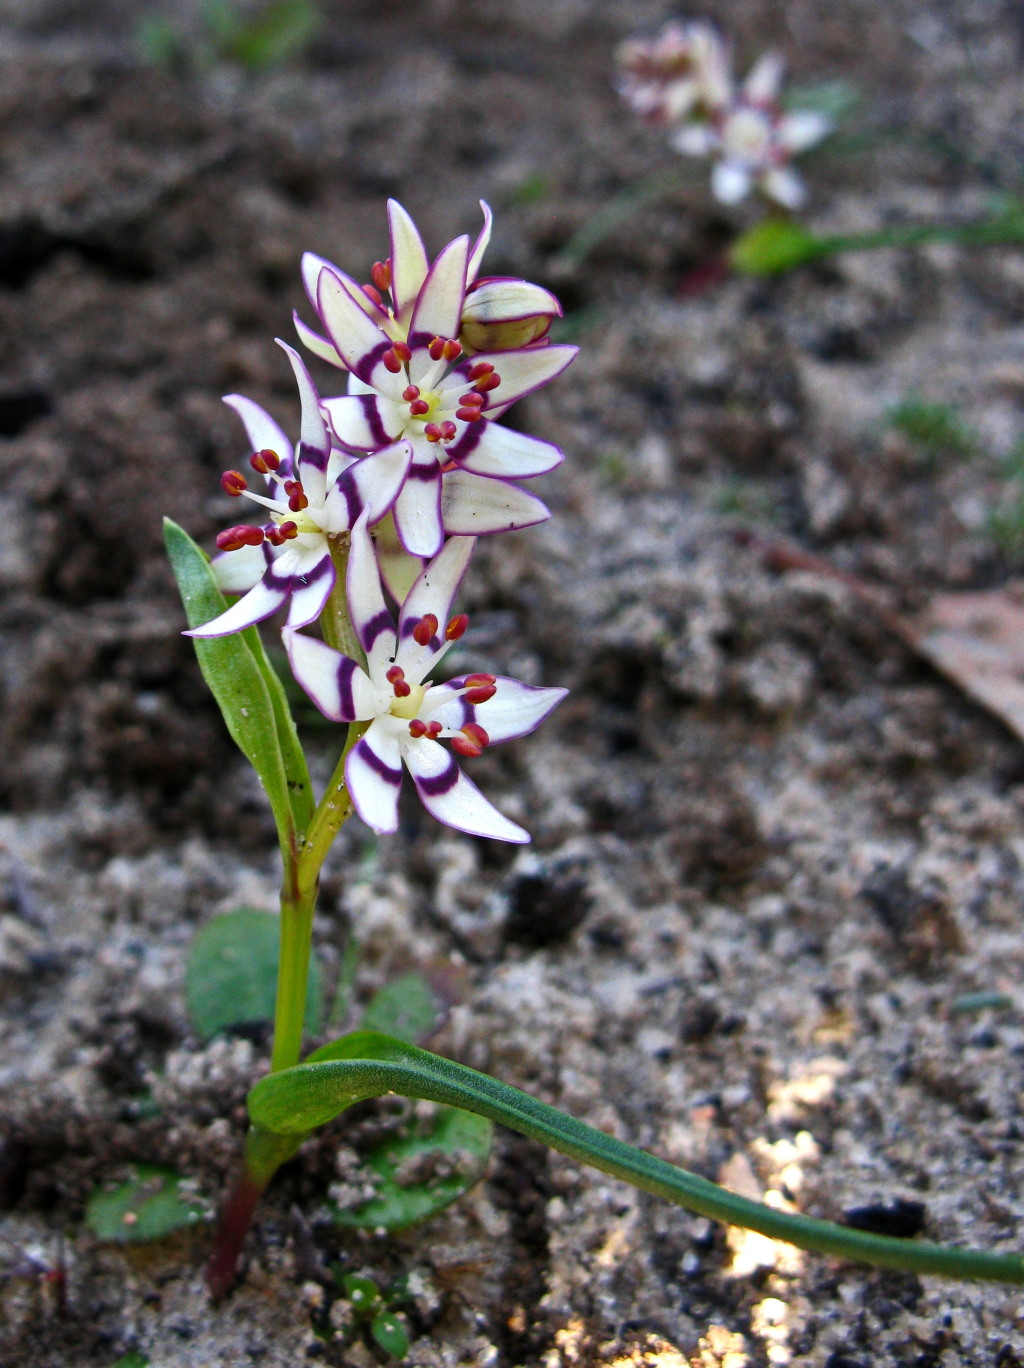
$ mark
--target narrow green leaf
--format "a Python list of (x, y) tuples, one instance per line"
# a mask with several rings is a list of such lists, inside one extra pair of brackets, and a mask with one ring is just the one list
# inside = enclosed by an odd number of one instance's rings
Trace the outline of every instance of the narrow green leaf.
[(362, 1023), (362, 1030), (376, 1031), (413, 1044), (430, 1034), (437, 1021), (437, 1007), (432, 989), (422, 975), (412, 972), (400, 976), (386, 984), (374, 995), (365, 1012)]
[(406, 1330), (395, 1314), (390, 1311), (383, 1311), (374, 1318), (370, 1327), (371, 1334), (379, 1346), (387, 1353), (398, 1359), (404, 1358), (409, 1351), (409, 1339)]
[(389, 1137), (373, 1150), (366, 1162), (377, 1178), (377, 1194), (357, 1209), (337, 1211), (334, 1216), (340, 1225), (361, 1228), (401, 1229), (429, 1218), (444, 1209), (478, 1182), (484, 1171), (493, 1140), (493, 1127), (486, 1118), (454, 1108), (442, 1107), (423, 1132)]
[[(270, 802), (283, 848), (294, 843), (295, 827), (291, 794), (279, 739), (274, 701), (268, 690), (263, 670), (242, 632), (206, 640), (193, 639), (201, 671), (217, 701), (231, 736), (256, 770)], [(164, 519), (165, 542), (190, 627), (202, 625), (225, 610), (227, 603), (218, 587), (208, 559), (195, 542), (176, 523)]]
[[(280, 941), (280, 918), (272, 912), (242, 908), (213, 919), (197, 933), (190, 949), (185, 978), (186, 1004), (190, 1019), (204, 1042), (220, 1031), (250, 1023), (273, 1021), (275, 1008)], [(322, 1014), (321, 976), (315, 958), (311, 955), (305, 1018), (306, 1029), (317, 1030)]]
[(163, 1238), (177, 1230), (193, 1225), (202, 1219), (204, 1208), (180, 1195), (180, 1177), (171, 1169), (153, 1166), (137, 1165), (132, 1178), (112, 1190), (96, 1189), (86, 1205), (86, 1225), (100, 1239), (123, 1244), (148, 1242)]
[(316, 808), (307, 762), (301, 746), (285, 689), (266, 651), (258, 629), (253, 626), (242, 633), (260, 670), (272, 707), (291, 808), (297, 829), (304, 832)]
[(302, 1134), (322, 1125), (356, 1102), (388, 1093), (420, 1098), (462, 1108), (505, 1125), (572, 1157), (695, 1213), (752, 1230), (798, 1247), (880, 1266), (949, 1277), (1024, 1285), (1024, 1254), (998, 1254), (875, 1235), (815, 1218), (784, 1212), (737, 1195), (705, 1179), (611, 1137), (506, 1084), (454, 1062), (383, 1035), (358, 1031), (314, 1052), (304, 1064), (265, 1077), (249, 1092), (248, 1105), (253, 1122), (281, 1135)]
[(250, 69), (259, 69), (282, 64), (300, 53), (308, 43), (319, 25), (320, 15), (312, 0), (272, 0), (254, 19), (236, 27), (233, 33), (225, 36), (224, 53)]

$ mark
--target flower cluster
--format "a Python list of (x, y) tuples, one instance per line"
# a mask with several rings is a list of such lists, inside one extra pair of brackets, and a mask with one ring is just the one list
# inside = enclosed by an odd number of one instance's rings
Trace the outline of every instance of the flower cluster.
[[(434, 684), (429, 677), (468, 626), (465, 615), (452, 615), (452, 602), (479, 536), (525, 527), (551, 516), (541, 500), (517, 483), (551, 471), (563, 458), (558, 448), (499, 422), (512, 403), (556, 377), (574, 358), (576, 347), (549, 343), (548, 330), (561, 309), (551, 293), (524, 280), (478, 274), (491, 229), (490, 209), (474, 244), (459, 236), (430, 261), (414, 223), (400, 204), (390, 201), (390, 256), (375, 264), (363, 285), (332, 264), (308, 252), (301, 263), (306, 290), (324, 332), (295, 319), (300, 338), (315, 356), (348, 373), (346, 393), (323, 398), (298, 353), (284, 342), (302, 403), (299, 441), (294, 446), (270, 415), (242, 395), (226, 396), (247, 431), (250, 473), (229, 469), (220, 479), (226, 494), (263, 510), (264, 522), (239, 522), (218, 535), (214, 571), (224, 592), (240, 595), (223, 613), (188, 634), (199, 639), (229, 635), (262, 621), (287, 605), (285, 645), (296, 679), (328, 719), (362, 727), (345, 763), (345, 780), (356, 811), (377, 832), (396, 831), (403, 764), (426, 807), (441, 821), (468, 832), (514, 842), (529, 841), (528, 833), (499, 813), (461, 771), (453, 753), (476, 758), (486, 746), (531, 732), (565, 695), (565, 690), (530, 686), (484, 672)], [(357, 659), (302, 631), (340, 603), (358, 641)]]
[(731, 54), (720, 35), (709, 24), (671, 22), (652, 40), (631, 39), (619, 47), (617, 89), (632, 109), (648, 121), (670, 129), (670, 145), (682, 154), (712, 158), (712, 191), (722, 203), (737, 204), (754, 189), (787, 208), (796, 209), (805, 201), (805, 187), (790, 163), (794, 155), (815, 145), (833, 129), (827, 116), (811, 110), (785, 111), (780, 100), (784, 70), (782, 60), (774, 53), (765, 54), (738, 86), (731, 73)]

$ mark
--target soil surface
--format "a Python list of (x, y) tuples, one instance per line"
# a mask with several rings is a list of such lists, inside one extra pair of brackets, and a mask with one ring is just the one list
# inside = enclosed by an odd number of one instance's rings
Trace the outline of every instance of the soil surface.
[[(5, 495), (0, 616), (0, 1013), (0, 1357), (6, 1368), (105, 1368), (134, 1348), (156, 1367), (375, 1363), (368, 1345), (347, 1338), (331, 1262), (379, 1280), (415, 1273), (409, 1361), (418, 1368), (763, 1365), (855, 1368), (1024, 1364), (1022, 1292), (873, 1272), (718, 1228), (503, 1132), (485, 1181), (447, 1213), (402, 1235), (349, 1234), (331, 1223), (327, 1189), (354, 1178), (393, 1101), (326, 1128), (283, 1170), (258, 1212), (237, 1293), (212, 1309), (201, 1287), (210, 1226), (134, 1251), (99, 1243), (82, 1222), (87, 1195), (137, 1161), (174, 1164), (213, 1209), (239, 1152), (246, 1090), (267, 1066), (265, 1034), (199, 1043), (184, 1012), (183, 963), (197, 927), (231, 906), (274, 907), (277, 874), (270, 814), (202, 686), (160, 541), (162, 513), (208, 544), (232, 514), (216, 476), (243, 458), (241, 430), (219, 396), (240, 390), (294, 426), (298, 406), (274, 336), (289, 337), (307, 247), (363, 277), (385, 250), (384, 198), (402, 199), (434, 248), (477, 225), (481, 196), (497, 213), (487, 270), (532, 278), (560, 291), (581, 356), (564, 378), (514, 411), (517, 424), (564, 446), (566, 465), (541, 482), (553, 521), (480, 547), (466, 590), (465, 662), (573, 691), (537, 736), (476, 761), (481, 786), (535, 835), (523, 851), (438, 828), (410, 802), (400, 835), (375, 842), (353, 821), (330, 857), (315, 937), (329, 978), (354, 933), (359, 1004), (393, 975), (426, 963), (447, 974), (459, 999), (430, 1045), (731, 1187), (831, 1219), (872, 1204), (921, 1224), (928, 1238), (1012, 1251), (1022, 1240), (1024, 761), (1020, 743), (912, 656), (838, 581), (765, 558), (764, 543), (783, 539), (882, 586), (908, 611), (939, 590), (999, 586), (1023, 568), (992, 534), (992, 513), (1013, 496), (1000, 462), (1024, 433), (1024, 266), (1019, 250), (936, 247), (850, 256), (772, 281), (714, 277), (724, 246), (759, 210), (717, 208), (702, 176), (621, 110), (609, 82), (615, 42), (670, 15), (663, 0), (416, 0), (400, 6), (333, 0), (305, 57), (259, 75), (225, 64), (175, 72), (143, 63), (126, 0), (7, 0), (0, 13), (0, 457)], [(743, 2), (706, 8), (734, 37), (742, 64), (777, 46), (800, 81), (852, 80), (863, 101), (846, 135), (804, 160), (814, 228), (847, 231), (915, 220), (969, 221), (1020, 183), (1020, 8), (1006, 3)], [(676, 170), (680, 183), (625, 221), (574, 271), (555, 259), (572, 234), (623, 188)], [(957, 406), (974, 452), (923, 446), (892, 427), (889, 410), (912, 395)], [(963, 1010), (965, 995), (985, 992), (1004, 1005)]]

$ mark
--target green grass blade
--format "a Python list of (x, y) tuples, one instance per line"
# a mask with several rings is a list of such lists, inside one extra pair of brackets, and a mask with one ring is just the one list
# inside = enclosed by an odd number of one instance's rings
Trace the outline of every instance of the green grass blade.
[(281, 1134), (303, 1134), (328, 1121), (355, 1102), (390, 1093), (429, 1100), (475, 1112), (697, 1214), (753, 1230), (804, 1249), (881, 1266), (948, 1277), (1024, 1284), (1024, 1256), (992, 1254), (870, 1234), (818, 1219), (786, 1213), (732, 1193), (703, 1178), (617, 1140), (520, 1091), (476, 1071), (407, 1044), (373, 1032), (356, 1032), (313, 1053), (305, 1063), (262, 1079), (249, 1094), (249, 1112), (255, 1124)]

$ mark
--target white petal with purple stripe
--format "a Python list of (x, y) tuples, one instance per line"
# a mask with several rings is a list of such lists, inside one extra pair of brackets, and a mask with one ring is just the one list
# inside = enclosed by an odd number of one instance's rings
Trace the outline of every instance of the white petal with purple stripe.
[(404, 757), (424, 806), (439, 820), (469, 834), (522, 844), (530, 842), (529, 834), (500, 813), (461, 770), (452, 753), (435, 741), (422, 739), (403, 743)]
[(402, 779), (401, 752), (398, 739), (397, 719), (381, 717), (374, 721), (350, 753), (345, 766), (346, 784), (358, 814), (366, 824), (379, 833), (393, 833), (398, 827), (398, 801)]

